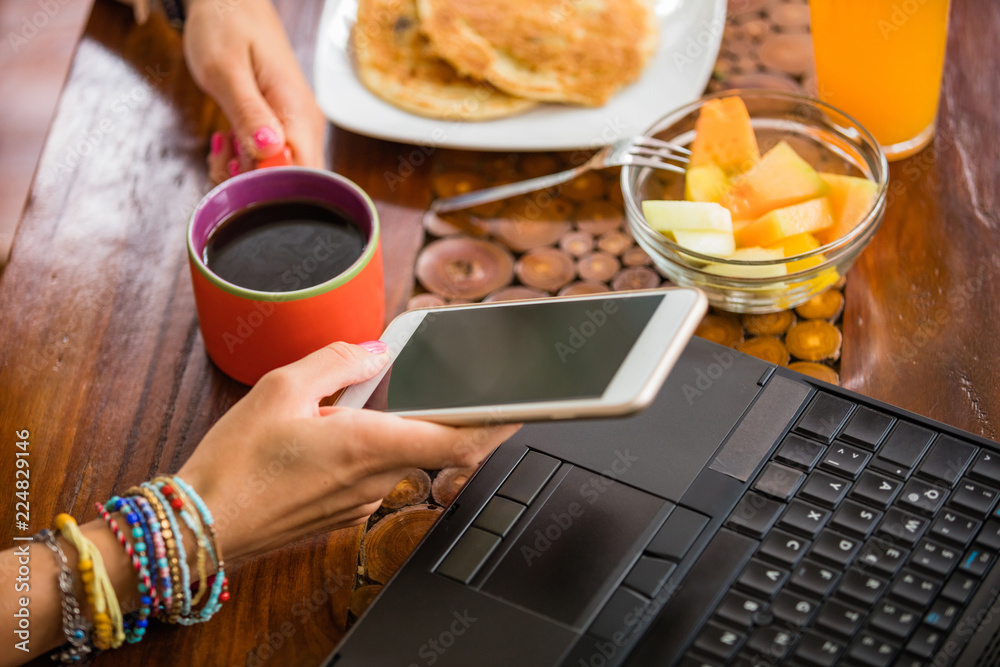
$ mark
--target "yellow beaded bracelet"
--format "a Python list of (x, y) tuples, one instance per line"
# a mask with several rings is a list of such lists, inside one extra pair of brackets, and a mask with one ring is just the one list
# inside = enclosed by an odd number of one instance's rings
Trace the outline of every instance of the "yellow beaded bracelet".
[(112, 585), (100, 552), (92, 542), (82, 534), (74, 518), (66, 513), (58, 515), (55, 520), (55, 529), (78, 551), (78, 561), (77, 565), (87, 601), (92, 611), (95, 631), (94, 644), (96, 648), (103, 650), (120, 647), (125, 639), (123, 619), (117, 597)]

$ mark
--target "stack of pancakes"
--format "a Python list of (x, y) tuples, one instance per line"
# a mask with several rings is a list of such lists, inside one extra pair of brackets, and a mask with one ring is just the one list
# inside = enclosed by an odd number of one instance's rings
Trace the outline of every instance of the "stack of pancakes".
[(359, 0), (358, 17), (352, 37), (359, 77), (369, 90), (393, 105), (418, 115), (453, 120), (486, 120), (518, 114), (543, 101), (594, 106), (603, 105), (620, 87), (636, 79), (654, 52), (657, 39), (657, 21), (648, 0), (441, 0)]

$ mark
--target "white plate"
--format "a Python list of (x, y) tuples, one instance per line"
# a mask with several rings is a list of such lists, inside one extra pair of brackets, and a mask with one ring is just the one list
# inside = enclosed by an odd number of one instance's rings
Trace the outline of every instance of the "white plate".
[(621, 90), (602, 108), (584, 108), (546, 104), (518, 116), (490, 121), (476, 122), (433, 120), (414, 115), (386, 103), (368, 91), (355, 74), (349, 46), (350, 32), (356, 21), (357, 0), (326, 0), (319, 30), (314, 71), (316, 95), (321, 108), (333, 123), (352, 131), (369, 136), (415, 144), (470, 149), (513, 151), (559, 150), (593, 147), (609, 143), (620, 137), (642, 133), (666, 112), (695, 100), (703, 93), (716, 59), (725, 24), (726, 0), (655, 0), (655, 9), (660, 25), (660, 46), (639, 80)]

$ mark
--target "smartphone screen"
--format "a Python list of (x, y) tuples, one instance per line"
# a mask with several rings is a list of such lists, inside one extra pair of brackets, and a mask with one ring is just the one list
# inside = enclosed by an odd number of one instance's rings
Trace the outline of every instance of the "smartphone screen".
[(368, 400), (366, 407), (394, 412), (595, 398), (601, 397), (665, 296), (662, 292), (602, 300), (529, 302), (500, 308), (464, 308), (429, 311)]

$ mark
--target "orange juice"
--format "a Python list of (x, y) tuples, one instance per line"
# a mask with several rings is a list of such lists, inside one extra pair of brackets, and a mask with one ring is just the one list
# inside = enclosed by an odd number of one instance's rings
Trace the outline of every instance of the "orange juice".
[(852, 115), (876, 137), (890, 159), (904, 157), (915, 152), (927, 144), (933, 136), (945, 53), (949, 0), (810, 0), (811, 22), (820, 98)]

